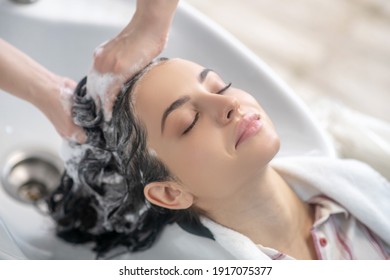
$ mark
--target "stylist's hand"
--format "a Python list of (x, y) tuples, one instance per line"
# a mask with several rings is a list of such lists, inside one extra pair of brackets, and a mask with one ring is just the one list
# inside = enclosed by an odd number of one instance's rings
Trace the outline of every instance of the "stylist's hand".
[(37, 101), (36, 105), (46, 116), (51, 122), (61, 137), (74, 142), (83, 143), (86, 141), (86, 136), (84, 130), (73, 122), (71, 112), (73, 101), (73, 94), (77, 84), (76, 82), (70, 79), (58, 76), (54, 76), (53, 88), (45, 96), (45, 100)]
[(114, 38), (98, 47), (95, 51), (94, 56), (93, 67), (88, 76), (88, 92), (95, 98), (100, 99), (98, 103), (103, 103), (105, 119), (108, 120), (111, 118), (113, 105), (118, 94), (124, 82), (125, 82), (144, 67), (152, 60), (161, 53), (166, 43), (170, 26), (179, 0), (137, 0), (137, 6), (135, 14), (129, 24)]
[(21, 51), (0, 38), (0, 88), (7, 92), (32, 104), (42, 111), (51, 122), (59, 134), (64, 138), (81, 143), (85, 142), (86, 136), (82, 128), (75, 125), (72, 120), (71, 113), (73, 91), (76, 85), (75, 81), (56, 75)]

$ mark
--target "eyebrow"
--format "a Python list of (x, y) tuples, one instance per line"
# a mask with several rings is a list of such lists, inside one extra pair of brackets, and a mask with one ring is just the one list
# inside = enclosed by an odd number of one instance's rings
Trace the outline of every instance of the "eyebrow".
[[(170, 113), (177, 109), (183, 105), (191, 99), (190, 96), (186, 95), (185, 95), (176, 100), (164, 111), (161, 121), (161, 135), (164, 131), (166, 120)], [(214, 71), (212, 69), (204, 68), (200, 73), (198, 77), (198, 81), (201, 83), (203, 83), (207, 76), (210, 71)]]
[(190, 100), (190, 96), (186, 95), (181, 97), (172, 103), (164, 112), (162, 117), (161, 126), (161, 133), (163, 133), (165, 125), (166, 120), (169, 114), (183, 105)]
[(200, 83), (203, 83), (207, 76), (207, 75), (210, 71), (215, 72), (211, 69), (206, 68), (204, 69), (200, 72), (199, 77), (198, 79)]

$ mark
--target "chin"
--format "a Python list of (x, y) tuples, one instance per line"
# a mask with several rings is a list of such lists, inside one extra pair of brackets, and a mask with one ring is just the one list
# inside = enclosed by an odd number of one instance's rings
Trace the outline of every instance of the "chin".
[(280, 147), (280, 139), (277, 133), (272, 129), (271, 130), (259, 135), (257, 135), (252, 139), (246, 143), (246, 147), (242, 147), (242, 151), (245, 157), (248, 164), (247, 168), (252, 167), (256, 169), (261, 168), (261, 169), (267, 166), (270, 161), (274, 158), (279, 151)]
[(262, 141), (261, 145), (258, 146), (256, 150), (255, 149), (257, 156), (258, 154), (261, 159), (262, 163), (265, 165), (269, 163), (276, 155), (279, 151), (280, 147), (280, 140), (279, 136), (275, 133), (274, 135), (270, 135), (270, 136), (269, 138), (268, 136), (266, 141)]

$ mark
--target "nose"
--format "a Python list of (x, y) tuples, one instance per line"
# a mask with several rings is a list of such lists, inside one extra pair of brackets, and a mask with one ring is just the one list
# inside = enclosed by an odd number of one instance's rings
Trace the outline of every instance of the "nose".
[(207, 104), (209, 105), (207, 106), (211, 117), (217, 121), (220, 125), (225, 125), (229, 123), (234, 119), (238, 112), (240, 107), (240, 104), (237, 98), (235, 97), (224, 95), (210, 95)]

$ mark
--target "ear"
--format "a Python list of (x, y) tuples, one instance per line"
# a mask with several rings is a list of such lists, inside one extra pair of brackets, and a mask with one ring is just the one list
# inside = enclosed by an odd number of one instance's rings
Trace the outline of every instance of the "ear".
[(194, 198), (192, 194), (183, 190), (182, 186), (177, 183), (173, 181), (166, 181), (162, 182), (153, 182), (146, 185), (144, 189), (144, 194), (150, 203), (157, 205), (164, 208), (173, 209), (186, 209), (190, 207), (193, 203)]

